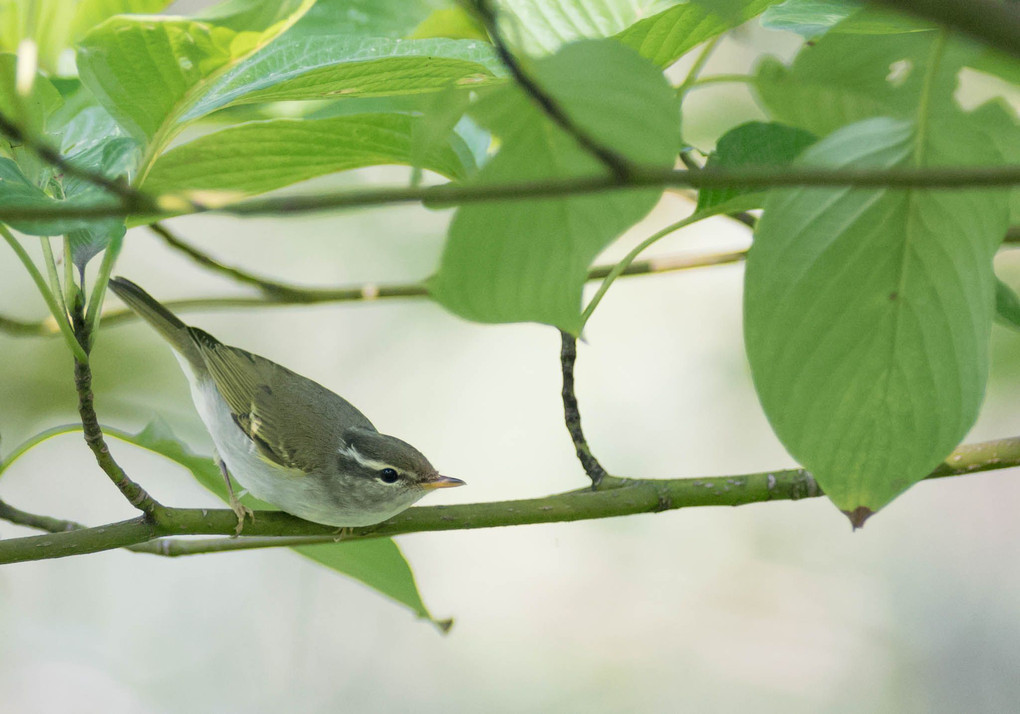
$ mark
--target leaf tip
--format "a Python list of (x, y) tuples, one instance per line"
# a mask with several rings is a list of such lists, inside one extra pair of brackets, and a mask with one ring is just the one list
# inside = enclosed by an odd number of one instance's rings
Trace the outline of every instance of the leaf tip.
[(454, 618), (441, 619), (443, 620), (433, 619), (431, 621), (432, 623), (443, 636), (448, 635), (454, 624)]
[(875, 512), (866, 506), (859, 506), (851, 511), (843, 511), (850, 521), (854, 531), (862, 528), (865, 523)]

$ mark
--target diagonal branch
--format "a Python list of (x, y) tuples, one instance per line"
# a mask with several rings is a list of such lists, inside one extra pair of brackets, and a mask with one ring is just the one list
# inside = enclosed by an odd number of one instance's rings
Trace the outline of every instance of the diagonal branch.
[[(85, 441), (93, 453), (98, 464), (131, 505), (142, 511), (147, 522), (155, 519), (163, 509), (162, 505), (150, 496), (143, 487), (131, 479), (113, 457), (105, 440), (94, 406), (94, 395), (92, 391), (92, 374), (87, 356), (84, 360), (74, 359), (74, 369), (75, 385), (79, 400), (79, 409)], [(72, 307), (72, 317), (76, 337), (87, 354), (90, 349), (92, 337), (86, 320), (80, 293)]]
[[(413, 507), (382, 523), (372, 526), (351, 529), (341, 540), (387, 537), (408, 533), (458, 530), (597, 519), (691, 507), (734, 506), (780, 500), (796, 500), (824, 495), (814, 479), (802, 468), (732, 476), (656, 480), (614, 479), (611, 487), (596, 490), (584, 489), (541, 498), (450, 506)], [(215, 535), (228, 536), (236, 532), (236, 516), (230, 509), (188, 509), (163, 508), (156, 523), (143, 517), (104, 526), (0, 541), (0, 564), (64, 557), (138, 545), (169, 536)], [(232, 546), (219, 539), (191, 546), (184, 541), (150, 548), (168, 555), (333, 542), (339, 539), (335, 528), (305, 521), (281, 512), (261, 511)], [(962, 446), (927, 478), (931, 479), (1020, 466), (1020, 437)]]
[(473, 8), (492, 40), (497, 55), (510, 74), (514, 81), (539, 107), (547, 117), (576, 140), (582, 147), (605, 165), (617, 179), (625, 180), (631, 173), (631, 163), (622, 155), (598, 141), (573, 121), (552, 96), (545, 91), (532, 76), (527, 73), (510, 50), (505, 38), (500, 30), (496, 10), (490, 0), (473, 0)]
[(68, 175), (95, 185), (120, 198), (124, 208), (130, 211), (144, 211), (155, 210), (155, 205), (148, 196), (134, 189), (122, 181), (109, 178), (100, 173), (81, 168), (61, 155), (58, 151), (46, 143), (31, 136), (6, 115), (0, 112), (0, 133), (4, 134), (13, 142), (24, 145), (46, 162)]

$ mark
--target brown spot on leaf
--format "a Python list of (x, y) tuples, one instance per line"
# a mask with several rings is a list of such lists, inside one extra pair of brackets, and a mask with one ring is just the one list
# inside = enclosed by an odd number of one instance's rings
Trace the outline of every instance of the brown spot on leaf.
[(874, 513), (871, 509), (864, 506), (860, 506), (852, 511), (842, 511), (849, 518), (854, 530), (862, 528), (864, 524)]

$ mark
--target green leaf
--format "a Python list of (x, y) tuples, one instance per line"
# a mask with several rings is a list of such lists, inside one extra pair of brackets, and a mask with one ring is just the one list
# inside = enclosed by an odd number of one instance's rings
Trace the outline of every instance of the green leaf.
[(489, 44), (475, 40), (433, 39), (406, 40), (384, 37), (338, 36), (308, 35), (289, 33), (254, 56), (223, 74), (183, 116), (183, 120), (190, 121), (224, 107), (261, 102), (316, 100), (437, 91), (452, 86), (476, 86), (492, 82), (504, 73)]
[[(801, 188), (770, 193), (747, 262), (744, 302), (747, 353), (758, 394), (772, 427), (791, 454), (813, 474), (833, 502), (858, 522), (926, 475), (953, 450), (974, 423), (983, 396), (988, 368), (988, 346), (995, 287), (992, 259), (1007, 227), (1006, 194), (1002, 191)], [(943, 112), (920, 140), (914, 123), (879, 117), (843, 128), (809, 148), (798, 161), (798, 165), (853, 169), (1000, 163), (1002, 158), (964, 118)]]
[[(247, 195), (265, 192), (317, 176), (361, 167), (388, 164), (412, 165), (413, 148), (412, 133), (422, 119), (402, 114), (367, 114), (312, 120), (280, 119), (243, 124), (216, 132), (177, 147), (158, 158), (142, 188), (152, 195), (197, 191), (224, 191)], [(466, 169), (449, 141), (435, 147), (423, 157), (423, 167), (451, 178), (461, 178)]]
[[(834, 31), (828, 33), (812, 45), (805, 45), (789, 68), (774, 59), (766, 58), (759, 64), (753, 85), (760, 102), (774, 120), (823, 136), (842, 126), (877, 116), (912, 118), (919, 103), (924, 73), (937, 46), (938, 32), (917, 32), (894, 35), (864, 35), (844, 34)], [(939, 64), (933, 84), (932, 102), (936, 105), (952, 106), (957, 74), (965, 61), (976, 55), (978, 49), (971, 44), (951, 40)]]
[[(58, 91), (50, 81), (39, 73), (35, 75), (31, 90), (24, 97), (17, 91), (16, 84), (17, 57), (12, 54), (0, 54), (0, 111), (32, 138), (37, 139), (45, 136), (51, 116), (61, 105), (63, 101)], [(7, 136), (0, 134), (0, 151), (9, 153), (17, 162), (28, 179), (36, 185), (41, 185), (52, 172), (51, 167), (30, 149), (21, 144), (13, 145)]]
[(73, 72), (73, 67), (63, 67), (59, 61), (60, 56), (90, 29), (109, 17), (119, 14), (136, 13), (148, 14), (158, 12), (169, 4), (169, 0), (0, 0), (0, 51), (14, 51), (22, 39), (33, 39), (37, 46), (39, 66), (52, 75), (69, 69)]
[(529, 55), (544, 55), (553, 53), (568, 43), (583, 39), (607, 38), (617, 34), (639, 21), (649, 13), (673, 4), (673, 0), (661, 2), (649, 0), (500, 0), (498, 4), (500, 25), (503, 33), (517, 45), (518, 49)]
[[(967, 114), (969, 123), (974, 129), (982, 132), (984, 136), (1000, 152), (1006, 164), (1020, 164), (1020, 142), (1017, 137), (1020, 136), (1020, 123), (1017, 118), (1017, 113), (1008, 103), (1000, 98), (989, 101)], [(1020, 224), (1020, 186), (1014, 186), (1009, 189), (1010, 193), (1010, 223), (1015, 225)]]
[(860, 10), (862, 6), (858, 3), (845, 0), (788, 0), (781, 4), (771, 7), (761, 17), (762, 26), (770, 29), (791, 31), (808, 38), (823, 34), (833, 26)]
[(94, 29), (81, 41), (77, 62), (81, 78), (105, 108), (133, 135), (160, 148), (183, 126), (182, 117), (218, 76), (254, 53), (282, 32), (306, 10), (313, 0), (289, 0), (278, 7), (288, 10), (284, 20), (275, 20), (282, 13), (258, 14), (254, 19), (273, 23), (268, 26), (232, 27), (178, 18), (137, 18), (122, 16), (111, 18)]
[[(60, 206), (78, 206), (119, 205), (119, 199), (98, 188), (83, 189), (75, 192), (63, 199), (52, 198), (27, 179), (14, 161), (0, 156), (0, 208), (31, 208), (45, 210)], [(64, 218), (49, 220), (27, 220), (9, 221), (9, 225), (19, 231), (31, 235), (52, 236), (111, 225), (109, 219), (91, 219)]]
[(298, 553), (329, 568), (353, 578), (378, 591), (410, 609), (419, 617), (431, 621), (444, 633), (449, 631), (453, 623), (452, 619), (438, 620), (433, 618), (422, 600), (412, 571), (403, 554), (394, 540), (388, 537), (344, 544), (323, 544), (300, 546), (293, 548)]
[(13, 54), (3, 53), (0, 57), (0, 112), (17, 123), (20, 127), (36, 138), (45, 132), (46, 120), (63, 102), (60, 94), (50, 81), (41, 74), (36, 73), (30, 92), (24, 97), (16, 91), (17, 56)]
[[(466, 318), (486, 322), (538, 321), (575, 332), (579, 329), (581, 293), (588, 266), (605, 246), (653, 208), (661, 189), (608, 193), (603, 195), (488, 203), (461, 207), (453, 218), (439, 271), (429, 282), (430, 294), (450, 310)], [(555, 55), (535, 62), (532, 68), (537, 81), (571, 119), (596, 140), (641, 166), (672, 167), (680, 142), (677, 97), (655, 66), (614, 41), (583, 41), (568, 45)], [(606, 169), (567, 134), (555, 126), (513, 85), (493, 90), (473, 112), (475, 119), (502, 139), (502, 149), (479, 171), (478, 182), (512, 182), (605, 174)]]
[(1001, 280), (996, 279), (996, 317), (1000, 323), (1016, 330), (1020, 331), (1020, 298), (1013, 289)]
[(782, 0), (743, 0), (738, 13), (732, 15), (715, 13), (703, 5), (692, 2), (681, 4), (639, 21), (615, 35), (617, 39), (661, 67), (669, 66), (696, 46), (725, 32), (755, 17)]
[[(808, 132), (776, 123), (749, 122), (734, 128), (720, 138), (715, 152), (710, 155), (705, 168), (770, 167), (780, 167), (788, 165), (807, 147), (816, 141), (816, 137)], [(747, 210), (761, 207), (765, 197), (765, 191), (736, 187), (730, 188), (704, 189), (699, 192), (697, 208), (698, 212), (720, 207), (727, 212)]]

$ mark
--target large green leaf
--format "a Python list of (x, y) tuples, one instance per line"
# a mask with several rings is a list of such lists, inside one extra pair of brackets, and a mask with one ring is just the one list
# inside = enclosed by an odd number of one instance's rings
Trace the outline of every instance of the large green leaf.
[(713, 12), (710, 7), (693, 2), (680, 4), (639, 21), (616, 34), (616, 38), (663, 68), (671, 64), (696, 46), (760, 14), (767, 8), (782, 0), (742, 0), (735, 14), (721, 14)]
[[(392, 539), (374, 539), (365, 541), (295, 547), (296, 551), (336, 571), (360, 581), (410, 609), (420, 617), (431, 620), (442, 629), (448, 629), (451, 622), (434, 620), (423, 603), (416, 586), (410, 566)], [(217, 466), (211, 457), (195, 454), (175, 436), (167, 424), (158, 418), (137, 434), (106, 426), (102, 427), (106, 435), (156, 453), (184, 467), (205, 487), (225, 502), (229, 501), (227, 489)], [(50, 428), (15, 448), (7, 457), (0, 459), (0, 475), (25, 453), (45, 441), (55, 436), (81, 430), (80, 423)], [(245, 505), (262, 510), (278, 510), (273, 506), (246, 494), (239, 498)]]
[[(789, 164), (808, 146), (816, 140), (815, 136), (803, 130), (775, 123), (750, 122), (734, 128), (720, 138), (716, 149), (708, 158), (705, 168), (772, 167), (781, 167)], [(738, 187), (706, 189), (699, 190), (697, 208), (699, 212), (714, 208), (730, 212), (760, 208), (765, 198), (765, 191)]]
[(577, 40), (607, 38), (621, 32), (635, 23), (674, 4), (676, 0), (499, 0), (498, 5), (500, 23), (504, 34), (514, 42), (522, 52), (533, 55), (551, 54), (566, 44)]
[(861, 4), (848, 0), (788, 0), (769, 8), (762, 16), (761, 21), (763, 26), (770, 29), (785, 30), (795, 32), (805, 37), (812, 37), (823, 34), (833, 26), (860, 10)]
[[(803, 47), (789, 68), (767, 56), (759, 65), (752, 85), (761, 103), (773, 119), (823, 136), (840, 127), (875, 116), (913, 118), (920, 100), (925, 72), (940, 46), (939, 32), (922, 30), (898, 34), (854, 34), (841, 32), (842, 23), (818, 40)], [(929, 101), (933, 106), (952, 106), (957, 74), (965, 63), (979, 56), (978, 46), (951, 38), (942, 54), (930, 86), (932, 91)], [(862, 22), (873, 16), (865, 9), (846, 22)]]
[(78, 69), (84, 82), (109, 112), (133, 135), (160, 148), (182, 127), (181, 118), (217, 77), (266, 45), (299, 18), (314, 0), (288, 0), (273, 6), (277, 11), (267, 15), (259, 13), (248, 19), (271, 24), (237, 28), (238, 17), (229, 18), (231, 26), (178, 18), (140, 18), (121, 16), (111, 18), (94, 29), (82, 40), (78, 55)]
[[(51, 196), (29, 181), (14, 161), (0, 156), (0, 207), (14, 207), (46, 209), (53, 207), (119, 205), (120, 198), (89, 182), (72, 176), (65, 176), (50, 183), (51, 189), (60, 193), (61, 197)], [(124, 231), (124, 221), (119, 219), (62, 218), (49, 220), (10, 221), (10, 225), (23, 233), (48, 236), (72, 233), (75, 263), (81, 267), (113, 238)], [(69, 159), (77, 166), (113, 178), (129, 176), (136, 167), (139, 155), (138, 145), (131, 138), (115, 136), (100, 144), (95, 144)]]
[[(17, 57), (13, 54), (0, 54), (0, 110), (8, 120), (12, 121), (31, 137), (37, 139), (45, 135), (51, 115), (62, 105), (63, 101), (58, 91), (48, 79), (37, 72), (28, 94), (22, 94), (16, 85)], [(33, 151), (21, 143), (13, 144), (5, 134), (0, 134), (0, 151), (14, 158), (27, 178), (33, 183), (41, 186), (52, 172), (52, 168)]]
[[(429, 283), (431, 294), (451, 311), (470, 319), (487, 322), (538, 321), (575, 332), (579, 329), (581, 292), (589, 264), (606, 245), (649, 211), (662, 191), (655, 189), (572, 197), (488, 203), (461, 207), (452, 221), (439, 272)], [(575, 123), (598, 141), (643, 166), (672, 167), (679, 144), (678, 108), (675, 95), (657, 67), (612, 40), (578, 42), (564, 47), (558, 54), (535, 62), (532, 69), (538, 81)], [(516, 87), (508, 86), (491, 92), (474, 111), (475, 118), (502, 139), (502, 149), (479, 171), (479, 182), (508, 182), (597, 175), (607, 170), (569, 135), (553, 125)]]
[[(995, 284), (991, 261), (1008, 225), (1005, 191), (799, 188), (770, 194), (748, 258), (744, 298), (746, 347), (756, 388), (774, 430), (792, 455), (811, 471), (833, 502), (857, 523), (932, 470), (961, 440), (975, 420), (983, 395), (988, 367), (988, 340), (993, 313)], [(922, 137), (913, 122), (879, 118), (847, 126), (809, 148), (797, 163), (805, 166), (888, 169), (898, 167), (1001, 163), (987, 138), (962, 118), (943, 111)]]
[[(400, 114), (367, 114), (323, 119), (281, 119), (248, 123), (210, 134), (175, 148), (158, 158), (142, 188), (153, 195), (194, 191), (224, 191), (247, 195), (268, 191), (317, 176), (360, 167), (387, 164), (413, 164), (414, 152), (413, 131), (421, 118)], [(434, 148), (422, 157), (421, 166), (452, 178), (462, 178), (466, 172), (457, 151), (448, 143)]]
[(58, 61), (61, 54), (93, 27), (113, 15), (129, 13), (148, 14), (158, 12), (169, 4), (171, 0), (0, 0), (0, 51), (14, 51), (22, 39), (31, 39), (37, 44), (39, 65), (51, 74), (63, 69)]
[(239, 104), (274, 101), (316, 100), (434, 91), (454, 85), (469, 86), (484, 84), (504, 73), (488, 44), (475, 40), (429, 39), (407, 40), (385, 37), (307, 35), (288, 33), (267, 48), (223, 74), (183, 116), (183, 120), (190, 121), (221, 108)]

